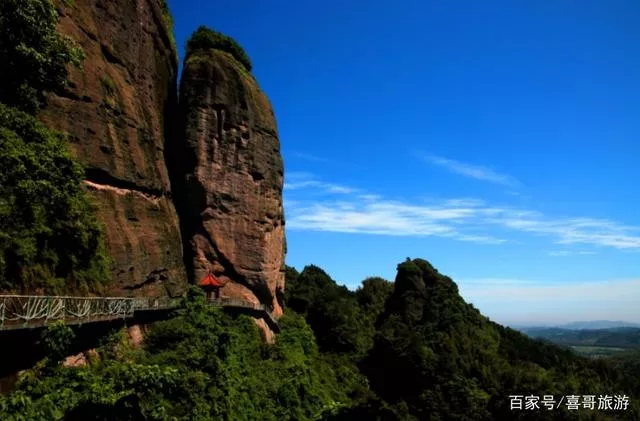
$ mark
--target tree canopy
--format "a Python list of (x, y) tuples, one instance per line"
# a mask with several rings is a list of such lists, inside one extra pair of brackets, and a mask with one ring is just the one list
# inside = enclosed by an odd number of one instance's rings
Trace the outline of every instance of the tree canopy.
[(250, 59), (244, 50), (233, 38), (201, 25), (191, 36), (187, 42), (186, 49), (186, 58), (198, 51), (210, 49), (215, 49), (229, 53), (250, 73), (252, 69), (252, 64)]
[(94, 210), (82, 187), (85, 170), (71, 157), (64, 134), (48, 129), (34, 117), (47, 93), (62, 90), (67, 82), (66, 65), (78, 62), (81, 53), (72, 42), (56, 33), (57, 12), (50, 0), (7, 0), (0, 2), (0, 143), (0, 289), (21, 292), (41, 288), (50, 292), (99, 290), (101, 285), (108, 280), (109, 261), (105, 251), (100, 225), (94, 215)]
[(108, 262), (101, 234), (101, 228), (94, 214), (93, 208), (81, 187), (85, 171), (70, 156), (64, 136), (47, 128), (30, 115), (0, 104), (0, 289), (18, 291), (32, 291), (40, 287), (50, 291), (65, 291), (95, 289), (108, 280)]
[[(64, 368), (57, 363), (72, 335), (64, 326), (52, 326), (43, 337), (50, 355), (37, 366), (21, 376), (16, 391), (0, 399), (0, 419), (11, 421), (24, 420), (316, 420), (330, 421), (363, 420), (397, 421), (438, 420), (442, 421), (581, 420), (638, 420), (638, 404), (632, 400), (628, 411), (570, 411), (566, 410), (510, 411), (509, 395), (625, 394), (630, 397), (639, 395), (637, 354), (614, 361), (591, 361), (549, 343), (533, 340), (518, 332), (492, 323), (459, 296), (455, 283), (424, 260), (416, 259), (400, 263), (394, 284), (378, 278), (367, 279), (355, 293), (341, 287), (321, 269), (311, 265), (298, 272), (291, 268), (287, 272), (292, 290), (287, 293), (286, 304), (292, 303), (302, 314), (286, 309), (275, 344), (263, 344), (256, 325), (248, 316), (233, 317), (206, 303), (201, 291), (194, 287), (172, 319), (153, 324), (141, 349), (132, 347), (123, 333), (115, 333), (83, 367)], [(370, 310), (373, 317), (363, 317)], [(362, 320), (353, 320), (357, 313)]]
[(69, 39), (56, 31), (58, 16), (55, 6), (49, 0), (3, 0), (0, 4), (0, 94), (0, 103), (34, 114), (44, 101), (46, 92), (58, 92), (66, 86), (68, 77), (67, 64), (79, 64), (83, 56), (82, 50)]

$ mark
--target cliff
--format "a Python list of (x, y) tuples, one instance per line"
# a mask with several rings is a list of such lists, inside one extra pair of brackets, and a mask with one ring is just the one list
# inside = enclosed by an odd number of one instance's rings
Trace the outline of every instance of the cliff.
[(274, 315), (279, 316), (282, 312), (281, 301), (284, 288), (284, 261), (285, 247), (284, 216), (282, 199), (283, 177), (283, 166), (274, 114), (270, 102), (260, 89), (246, 65), (231, 54), (215, 48), (188, 49), (180, 87), (181, 130), (174, 138), (171, 151), (175, 193), (183, 226), (183, 236), (185, 243), (185, 258), (190, 278), (197, 280), (210, 271), (226, 282), (221, 294), (272, 306)]
[(178, 218), (172, 199), (168, 172), (164, 156), (165, 138), (176, 101), (177, 56), (162, 0), (85, 0), (81, 2), (58, 1), (57, 6), (61, 16), (58, 30), (76, 41), (87, 55), (81, 68), (70, 68), (70, 87), (64, 94), (50, 97), (48, 106), (40, 115), (49, 126), (68, 132), (74, 156), (86, 167), (86, 184), (97, 206), (98, 217), (104, 225), (108, 250), (113, 260), (111, 294), (158, 295), (178, 295), (186, 288), (187, 280), (183, 262)]
[(106, 244), (113, 261), (113, 282), (109, 293), (152, 296), (181, 294), (188, 282), (196, 283), (210, 271), (225, 282), (221, 295), (268, 305), (277, 318), (283, 312), (280, 301), (283, 297), (285, 240), (282, 196), (283, 166), (274, 114), (270, 103), (251, 74), (251, 62), (242, 49), (232, 39), (202, 27), (189, 40), (182, 78), (179, 102), (177, 96), (177, 56), (168, 13), (164, 0), (124, 0), (117, 3), (105, 0), (89, 0), (83, 4), (59, 0), (58, 7), (61, 17), (58, 30), (76, 41), (86, 53), (82, 68), (70, 68), (70, 87), (60, 95), (52, 95), (40, 117), (50, 126), (69, 133), (73, 153), (86, 168), (86, 185), (95, 201), (99, 218), (106, 228)]

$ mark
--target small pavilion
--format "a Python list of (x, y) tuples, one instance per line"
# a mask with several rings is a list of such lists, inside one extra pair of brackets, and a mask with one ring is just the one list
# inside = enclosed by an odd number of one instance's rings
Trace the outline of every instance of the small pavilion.
[(216, 300), (220, 298), (220, 288), (225, 285), (221, 280), (216, 277), (210, 272), (200, 281), (199, 285), (206, 293), (207, 299), (211, 300), (212, 299), (216, 299)]

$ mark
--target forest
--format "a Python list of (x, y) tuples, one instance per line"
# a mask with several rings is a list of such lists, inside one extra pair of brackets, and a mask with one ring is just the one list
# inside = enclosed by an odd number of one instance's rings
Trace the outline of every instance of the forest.
[[(275, 344), (264, 344), (256, 325), (248, 316), (232, 317), (206, 303), (203, 293), (194, 286), (173, 318), (153, 324), (142, 347), (131, 346), (124, 332), (113, 332), (95, 352), (85, 367), (66, 368), (58, 363), (73, 340), (73, 330), (63, 325), (51, 325), (42, 339), (49, 356), (21, 377), (15, 391), (0, 400), (0, 418), (4, 420), (341, 420), (638, 420), (638, 405), (634, 399), (640, 392), (638, 359), (589, 360), (545, 341), (531, 339), (516, 331), (491, 322), (459, 296), (456, 284), (423, 259), (408, 260), (399, 264), (394, 283), (380, 278), (367, 278), (355, 292), (339, 285), (319, 267), (307, 266), (300, 272), (287, 267), (286, 311)], [(630, 404), (626, 410), (553, 409), (511, 410), (509, 395), (627, 395)]]

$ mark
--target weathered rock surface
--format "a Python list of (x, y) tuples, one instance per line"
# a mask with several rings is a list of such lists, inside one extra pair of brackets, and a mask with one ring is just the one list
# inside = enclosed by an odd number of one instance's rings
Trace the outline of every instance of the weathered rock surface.
[(82, 69), (71, 68), (71, 86), (64, 95), (51, 97), (48, 106), (41, 114), (44, 121), (51, 126), (69, 133), (74, 154), (87, 168), (87, 186), (93, 193), (100, 219), (106, 227), (106, 240), (109, 251), (114, 260), (112, 294), (155, 295), (177, 295), (185, 289), (187, 279), (183, 261), (178, 218), (171, 198), (169, 177), (164, 155), (166, 132), (176, 101), (177, 54), (170, 40), (170, 29), (166, 27), (160, 0), (88, 0), (69, 2), (60, 0), (58, 4), (61, 15), (59, 30), (80, 44), (86, 55)]
[(182, 234), (186, 244), (185, 253), (190, 277), (197, 281), (211, 271), (218, 277), (227, 281), (222, 294), (272, 306), (275, 317), (282, 314), (280, 298), (284, 289), (284, 259), (285, 249), (284, 216), (282, 199), (283, 165), (274, 114), (270, 103), (254, 79), (230, 54), (210, 49), (195, 52), (186, 58), (180, 89), (180, 105), (183, 130), (174, 137), (169, 156), (173, 157), (174, 192), (183, 227)]

